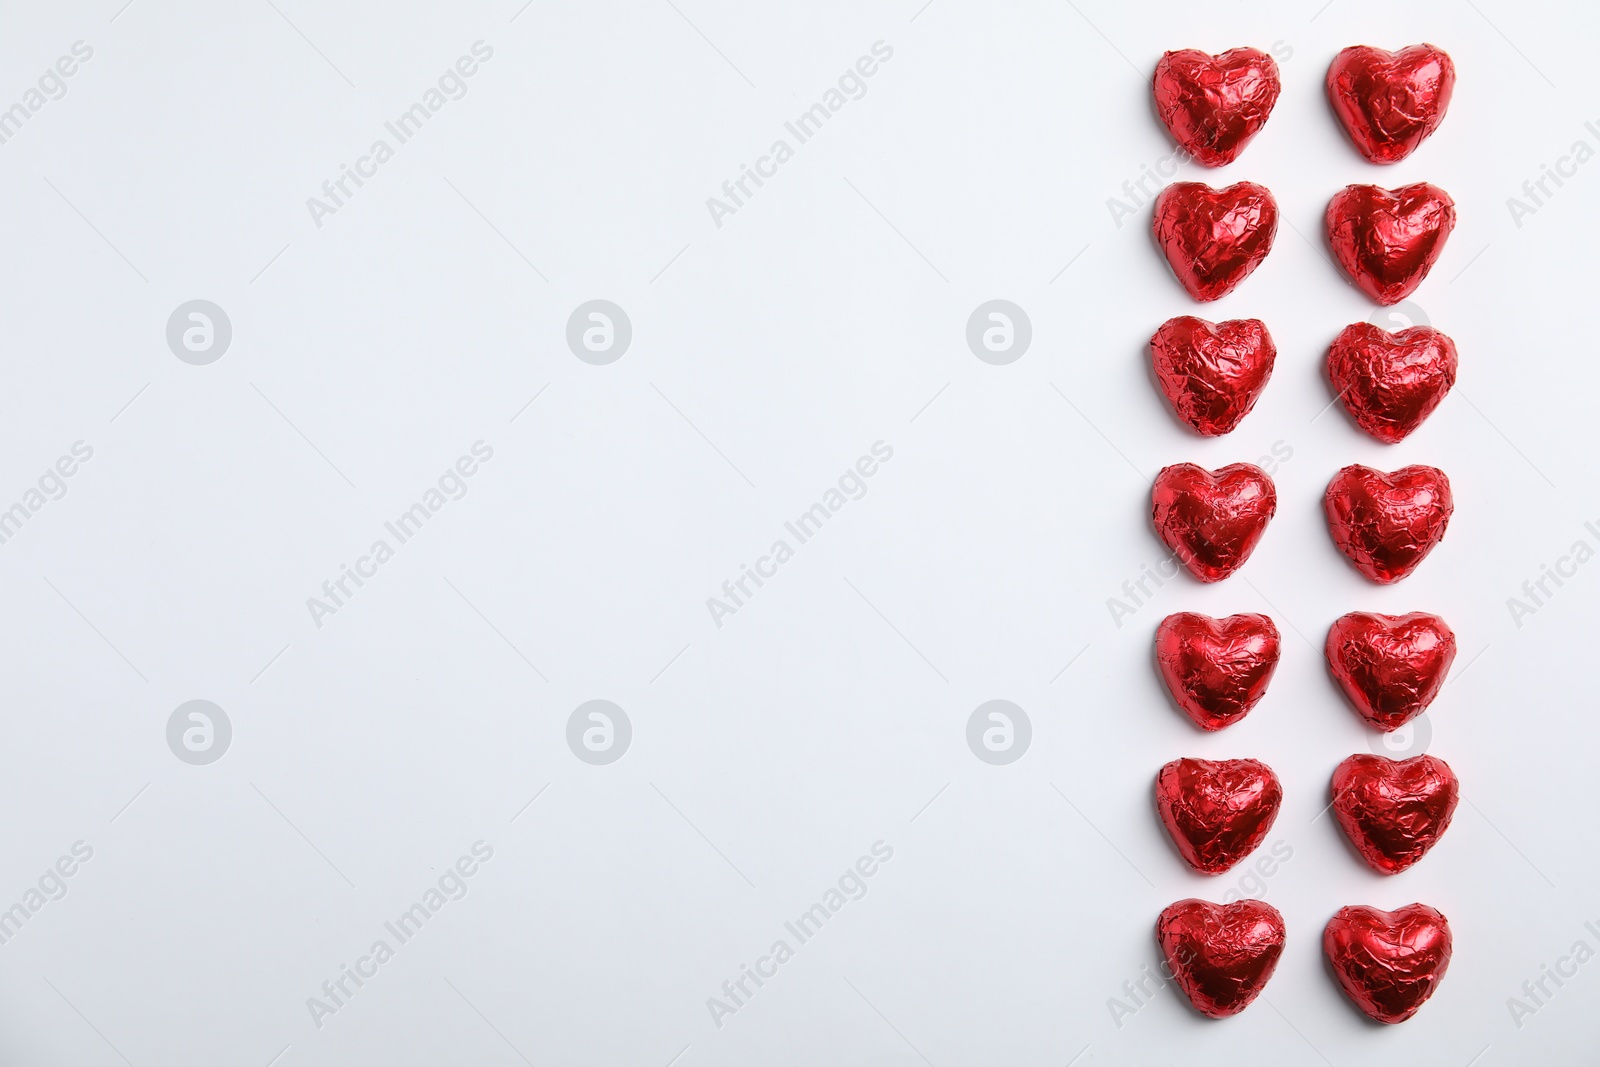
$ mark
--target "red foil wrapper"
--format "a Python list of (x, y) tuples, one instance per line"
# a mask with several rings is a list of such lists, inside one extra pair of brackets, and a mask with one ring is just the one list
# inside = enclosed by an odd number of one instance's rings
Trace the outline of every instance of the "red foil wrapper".
[(1393, 305), (1413, 293), (1436, 263), (1455, 224), (1455, 203), (1442, 189), (1424, 182), (1389, 191), (1372, 185), (1350, 185), (1333, 197), (1324, 216), (1327, 236), (1336, 260), (1356, 285), (1381, 305)]
[(1458, 360), (1455, 344), (1446, 334), (1427, 326), (1415, 326), (1392, 334), (1364, 321), (1345, 327), (1330, 346), (1327, 358), (1328, 377), (1344, 407), (1363, 430), (1384, 443), (1396, 443), (1412, 433), (1442, 401), (1456, 379)]
[(1378, 873), (1393, 874), (1411, 867), (1427, 853), (1448, 828), (1458, 801), (1459, 782), (1447, 762), (1427, 754), (1396, 762), (1378, 755), (1360, 754), (1349, 757), (1336, 768), (1332, 778), (1332, 809), (1342, 829), (1367, 864)]
[(1272, 481), (1263, 469), (1248, 463), (1235, 463), (1212, 472), (1188, 462), (1165, 467), (1157, 476), (1152, 489), (1152, 521), (1159, 537), (1194, 576), (1208, 584), (1226, 577), (1247, 561), (1276, 511), (1276, 492)]
[(1389, 474), (1361, 465), (1350, 465), (1337, 472), (1325, 491), (1324, 504), (1332, 540), (1363, 574), (1381, 584), (1393, 583), (1413, 572), (1444, 535), (1454, 508), (1449, 479), (1437, 468), (1420, 465), (1409, 466)]
[(1272, 247), (1278, 223), (1278, 208), (1270, 192), (1260, 185), (1246, 181), (1218, 190), (1201, 183), (1179, 182), (1167, 186), (1157, 197), (1154, 207), (1154, 234), (1178, 280), (1196, 301), (1213, 301), (1233, 290), (1258, 267)]
[(1337, 911), (1324, 930), (1324, 952), (1342, 989), (1362, 1012), (1381, 1023), (1398, 1023), (1410, 1018), (1433, 993), (1446, 972), (1451, 957), (1452, 935), (1445, 917), (1432, 907), (1415, 903), (1388, 913), (1368, 906), (1348, 906)]
[(1166, 52), (1157, 64), (1153, 84), (1157, 114), (1181, 149), (1205, 166), (1214, 167), (1232, 163), (1265, 124), (1282, 90), (1278, 68), (1271, 56), (1255, 48), (1242, 47), (1214, 56), (1195, 49)]
[(1371, 163), (1393, 163), (1409, 156), (1443, 122), (1455, 85), (1455, 67), (1449, 55), (1431, 44), (1421, 44), (1390, 52), (1367, 46), (1348, 47), (1339, 53), (1330, 65), (1325, 86), (1335, 114), (1357, 150)]
[(1195, 1009), (1212, 1019), (1236, 1015), (1253, 1001), (1273, 974), (1285, 943), (1285, 928), (1281, 914), (1269, 904), (1252, 898), (1220, 905), (1193, 898), (1173, 903), (1161, 913), (1156, 927), (1157, 939), (1166, 962), (1166, 968)]
[(1458, 649), (1455, 634), (1440, 616), (1419, 612), (1396, 616), (1354, 611), (1336, 620), (1329, 631), (1324, 649), (1331, 673), (1359, 715), (1370, 725), (1389, 733), (1424, 712), (1443, 686)]
[(1232, 320), (1215, 324), (1193, 316), (1182, 316), (1168, 320), (1156, 332), (1150, 342), (1152, 363), (1160, 388), (1178, 417), (1203, 436), (1218, 436), (1232, 431), (1254, 406), (1269, 380), (1277, 354), (1273, 340), (1260, 319)]
[(1260, 614), (1238, 614), (1219, 619), (1188, 612), (1168, 615), (1157, 628), (1155, 645), (1158, 671), (1179, 708), (1197, 725), (1208, 731), (1217, 731), (1243, 718), (1262, 698), (1278, 664), (1281, 648), (1280, 633), (1270, 618)]
[(1262, 843), (1276, 818), (1282, 799), (1281, 784), (1268, 765), (1249, 759), (1214, 761), (1186, 758), (1172, 761), (1161, 768), (1156, 781), (1156, 798), (1159, 815), (1183, 859), (1197, 871), (1216, 875), (1237, 864)]

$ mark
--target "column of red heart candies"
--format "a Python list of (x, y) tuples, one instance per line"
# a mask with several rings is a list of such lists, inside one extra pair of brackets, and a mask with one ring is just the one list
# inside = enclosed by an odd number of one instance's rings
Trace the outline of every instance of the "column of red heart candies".
[[(1436, 262), (1455, 223), (1455, 204), (1443, 190), (1425, 181), (1390, 190), (1367, 184), (1349, 185), (1332, 197), (1324, 217), (1328, 240), (1340, 265), (1359, 289), (1382, 306), (1394, 305), (1412, 295)], [(1416, 464), (1387, 473), (1357, 464), (1337, 471), (1325, 491), (1324, 506), (1333, 541), (1364, 576), (1381, 585), (1396, 582), (1413, 572), (1443, 536), (1454, 507), (1449, 482), (1442, 470)], [(1341, 762), (1332, 775), (1332, 813), (1365, 862), (1376, 872), (1391, 876), (1417, 863), (1447, 829), (1458, 799), (1458, 780), (1447, 762), (1428, 754), (1397, 760), (1359, 753)], [(1422, 714), (1442, 686), (1456, 650), (1455, 635), (1441, 617), (1419, 611), (1395, 617), (1355, 610), (1334, 621), (1325, 652), (1331, 671), (1353, 707), (1369, 725), (1388, 734)], [(1345, 992), (1366, 1014), (1388, 1024), (1409, 1019), (1435, 991), (1451, 958), (1452, 936), (1445, 916), (1427, 904), (1413, 903), (1388, 912), (1364, 905), (1341, 908), (1326, 926), (1323, 948)], [(1449, 336), (1422, 324), (1392, 334), (1366, 322), (1342, 330), (1328, 350), (1328, 379), (1357, 425), (1382, 443), (1395, 444), (1413, 432), (1440, 403), (1456, 377), (1457, 352)], [(1347, 48), (1329, 67), (1326, 89), (1332, 106), (1360, 154), (1373, 164), (1394, 163), (1411, 155), (1444, 119), (1455, 81), (1454, 63), (1444, 51), (1424, 43), (1393, 54)]]
[[(1168, 972), (1198, 1011), (1219, 1018), (1242, 1011), (1265, 988), (1284, 946), (1285, 927), (1278, 909), (1252, 898), (1220, 905), (1191, 898), (1165, 908), (1156, 925)], [(1327, 235), (1337, 261), (1355, 285), (1381, 304), (1392, 305), (1414, 292), (1439, 256), (1454, 221), (1454, 205), (1443, 191), (1425, 182), (1394, 190), (1355, 184), (1335, 195), (1326, 212)], [(1390, 1024), (1410, 1017), (1432, 993), (1450, 960), (1450, 927), (1435, 909), (1415, 903), (1390, 913), (1367, 907), (1342, 907), (1324, 929), (1323, 949), (1344, 993), (1368, 1016)], [(1373, 163), (1408, 157), (1442, 122), (1455, 79), (1450, 57), (1429, 44), (1392, 53), (1361, 46), (1339, 52), (1326, 76), (1330, 103), (1354, 146)], [(1194, 49), (1164, 54), (1153, 79), (1158, 114), (1184, 153), (1208, 167), (1231, 163), (1265, 124), (1282, 88), (1275, 62), (1259, 49), (1238, 48), (1214, 57)], [(1384, 585), (1410, 574), (1442, 536), (1452, 508), (1448, 480), (1436, 468), (1412, 466), (1390, 474), (1350, 465), (1331, 480), (1324, 501), (1332, 539), (1362, 573)], [(1388, 875), (1415, 864), (1446, 828), (1457, 799), (1457, 780), (1444, 762), (1428, 755), (1400, 761), (1358, 754), (1339, 764), (1332, 782), (1334, 816), (1368, 865)], [(1155, 636), (1159, 671), (1179, 707), (1202, 729), (1217, 731), (1243, 718), (1262, 697), (1278, 662), (1281, 636), (1270, 618), (1255, 613), (1216, 618), (1181, 612), (1162, 621)], [(1395, 617), (1353, 611), (1332, 625), (1326, 650), (1332, 672), (1363, 719), (1388, 732), (1419, 715), (1437, 692), (1454, 655), (1454, 636), (1440, 618), (1422, 613)], [(1226, 435), (1250, 412), (1269, 378), (1277, 352), (1263, 323), (1254, 319), (1216, 323), (1185, 315), (1165, 322), (1150, 341), (1156, 378), (1177, 416), (1202, 436)], [(1328, 351), (1329, 378), (1355, 424), (1385, 443), (1401, 441), (1435, 408), (1455, 379), (1456, 353), (1450, 338), (1424, 325), (1391, 334), (1364, 323), (1343, 330)], [(1276, 233), (1277, 207), (1268, 189), (1245, 181), (1222, 189), (1182, 181), (1165, 188), (1154, 204), (1154, 233), (1180, 283), (1196, 300), (1212, 301), (1236, 288), (1265, 259)], [(1187, 462), (1162, 469), (1152, 489), (1152, 518), (1158, 535), (1196, 579), (1217, 582), (1245, 564), (1276, 509), (1276, 488), (1261, 467), (1239, 462), (1212, 472)], [(1194, 869), (1215, 875), (1231, 868), (1261, 846), (1281, 806), (1281, 784), (1260, 761), (1178, 759), (1161, 768), (1155, 785), (1159, 814), (1181, 856)]]

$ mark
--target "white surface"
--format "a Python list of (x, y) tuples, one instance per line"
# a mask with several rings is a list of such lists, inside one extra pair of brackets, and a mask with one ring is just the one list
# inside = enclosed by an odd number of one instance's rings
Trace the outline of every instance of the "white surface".
[[(1506, 1003), (1598, 921), (1592, 654), (1600, 564), (1588, 565), (1518, 629), (1505, 602), (1600, 518), (1593, 453), (1596, 162), (1516, 227), (1504, 201), (1590, 130), (1596, 14), (1577, 5), (1367, 3), (1125, 4), (574, 2), (359, 3), (108, 1), (8, 7), (0, 23), (3, 106), (81, 39), (94, 55), (0, 152), (7, 336), (0, 386), (0, 496), (7, 507), (79, 439), (95, 455), (0, 551), (6, 742), (0, 761), (0, 899), (14, 901), (79, 840), (94, 854), (0, 951), (0, 1061), (10, 1064), (643, 1064), (733, 1064), (1591, 1063), (1600, 963), (1588, 963), (1518, 1029)], [(1169, 989), (1118, 1028), (1106, 1003), (1155, 959), (1153, 921), (1171, 900), (1238, 887), (1185, 871), (1151, 811), (1155, 769), (1178, 755), (1262, 757), (1280, 773), (1287, 797), (1271, 839), (1294, 850), (1264, 889), (1288, 920), (1289, 945), (1264, 1001), (1226, 1023), (1201, 1020)], [(1151, 113), (1147, 77), (1164, 48), (1276, 44), (1286, 87), (1269, 125), (1236, 165), (1184, 178), (1264, 181), (1284, 209), (1277, 248), (1240, 290), (1205, 310), (1186, 298), (1151, 245), (1147, 209), (1118, 229), (1105, 202), (1171, 148)], [(1355, 608), (1440, 611), (1461, 636), (1460, 673), (1431, 711), (1432, 748), (1459, 771), (1465, 801), (1443, 843), (1415, 869), (1387, 880), (1364, 869), (1321, 810), (1332, 766), (1371, 740), (1327, 679), (1318, 646), (1330, 620)], [(1337, 329), (1375, 310), (1319, 254), (1321, 210), (1343, 183), (1429, 180), (1456, 197), (1461, 224), (1416, 301), (1461, 347), (1460, 389), (1404, 444), (1379, 446), (1328, 405), (1321, 354)], [(1216, 587), (1174, 580), (1119, 630), (1104, 603), (1162, 552), (1146, 521), (1149, 476), (1166, 462), (1256, 460), (1278, 441), (1294, 450), (1277, 474), (1282, 509), (1246, 569)], [(1437, 997), (1403, 1027), (1371, 1026), (1346, 1004), (1321, 963), (1320, 928), (1339, 905), (1415, 900), (1450, 916), (1457, 954)], [(1411, 160), (1380, 170), (1346, 145), (1321, 95), (1326, 63), (1341, 46), (1422, 41), (1448, 48), (1461, 73), (1448, 121)], [(1284, 662), (1264, 703), (1243, 725), (1203, 737), (1170, 707), (1149, 662), (1155, 623), (1179, 609), (1270, 612), (1285, 630)], [(1319, 511), (1326, 478), (1345, 463), (1441, 465), (1459, 500), (1448, 538), (1413, 578), (1380, 590), (1335, 554)], [(1281, 354), (1260, 406), (1232, 436), (1201, 441), (1177, 425), (1150, 384), (1142, 345), (1161, 320), (1188, 312), (1266, 320)], [(720, 630), (704, 604), (881, 439), (894, 458)], [(305, 603), (481, 439), (494, 458), (321, 629)], [(893, 860), (720, 1029), (705, 1004), (880, 839)], [(304, 203), (481, 39), (494, 58), (319, 229)], [(494, 856), (339, 1012), (315, 1026), (306, 1002), (481, 839)], [(894, 57), (720, 229), (704, 205), (880, 39)], [(581, 763), (564, 741), (569, 714), (589, 699), (615, 700), (632, 719), (632, 748), (609, 767)], [(980, 363), (963, 340), (967, 315), (993, 297), (1027, 309), (1033, 347), (1009, 367)], [(633, 345), (609, 367), (580, 363), (563, 342), (568, 314), (594, 297), (627, 309)], [(963, 740), (971, 710), (997, 697), (1027, 709), (1033, 747), (1011, 766), (985, 766)], [(200, 297), (227, 310), (234, 341), (211, 366), (180, 363), (163, 338), (173, 308)], [(172, 709), (195, 698), (226, 709), (233, 743), (218, 763), (187, 766), (165, 744)]]

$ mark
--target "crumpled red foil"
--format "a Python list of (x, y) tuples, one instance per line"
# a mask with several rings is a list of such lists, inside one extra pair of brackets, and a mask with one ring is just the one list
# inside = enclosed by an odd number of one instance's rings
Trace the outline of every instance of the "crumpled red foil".
[(1420, 44), (1390, 52), (1368, 46), (1346, 47), (1331, 62), (1325, 84), (1332, 109), (1358, 151), (1372, 163), (1392, 163), (1408, 157), (1443, 122), (1455, 85), (1455, 66), (1447, 53), (1431, 44)]
[(1373, 185), (1348, 185), (1331, 199), (1325, 214), (1326, 233), (1335, 258), (1357, 287), (1382, 305), (1392, 305), (1413, 294), (1437, 261), (1456, 222), (1455, 202), (1439, 187), (1423, 182), (1388, 191)]
[(1323, 940), (1324, 952), (1342, 989), (1362, 1012), (1380, 1022), (1393, 1024), (1409, 1019), (1434, 992), (1450, 964), (1453, 937), (1445, 917), (1433, 907), (1415, 903), (1388, 913), (1368, 906), (1350, 906), (1339, 909), (1326, 926)]
[(1276, 490), (1270, 477), (1261, 468), (1249, 463), (1234, 463), (1212, 473), (1190, 462), (1166, 467), (1158, 473), (1152, 488), (1152, 519), (1157, 535), (1196, 578), (1207, 583), (1221, 580), (1242, 566), (1256, 547), (1276, 509)]
[(1154, 209), (1154, 233), (1176, 277), (1191, 296), (1200, 301), (1214, 301), (1234, 289), (1259, 266), (1272, 247), (1278, 224), (1278, 208), (1270, 192), (1264, 186), (1244, 181), (1218, 190), (1201, 183), (1178, 182), (1168, 185), (1156, 198)]
[(1180, 316), (1166, 321), (1151, 338), (1150, 349), (1153, 366), (1160, 388), (1180, 419), (1203, 436), (1218, 436), (1232, 431), (1253, 408), (1269, 380), (1276, 358), (1276, 347), (1264, 324), (1258, 319), (1230, 320), (1215, 324), (1193, 316)]
[(1219, 619), (1196, 613), (1184, 612), (1167, 616), (1156, 629), (1155, 649), (1159, 672), (1178, 707), (1203, 730), (1216, 731), (1242, 719), (1261, 700), (1278, 665), (1281, 649), (1280, 633), (1270, 618), (1260, 614), (1238, 614)]
[(1180, 148), (1206, 167), (1217, 167), (1233, 162), (1265, 124), (1281, 91), (1278, 67), (1271, 56), (1255, 48), (1241, 47), (1214, 56), (1193, 48), (1165, 53), (1156, 66), (1153, 85), (1157, 114)]
[(1442, 471), (1430, 466), (1412, 465), (1388, 474), (1360, 464), (1342, 468), (1330, 481), (1323, 500), (1332, 540), (1360, 571), (1379, 584), (1390, 584), (1412, 573), (1445, 534), (1454, 506), (1449, 481)]
[(1398, 616), (1353, 611), (1337, 619), (1329, 629), (1324, 649), (1331, 674), (1359, 715), (1369, 724), (1386, 732), (1393, 731), (1425, 711), (1444, 684), (1457, 652), (1456, 636), (1441, 617), (1420, 611)]
[(1252, 759), (1212, 761), (1188, 758), (1173, 760), (1161, 768), (1156, 781), (1157, 810), (1182, 858), (1198, 872), (1218, 875), (1236, 864), (1260, 846), (1275, 820), (1283, 797), (1280, 781), (1267, 765)]
[(1274, 972), (1285, 943), (1285, 926), (1279, 911), (1263, 901), (1248, 899), (1220, 905), (1193, 898), (1174, 902), (1161, 913), (1155, 931), (1169, 972), (1194, 1008), (1211, 1019), (1237, 1015), (1257, 997)]
[(1414, 326), (1391, 334), (1368, 322), (1350, 324), (1333, 341), (1327, 355), (1328, 376), (1340, 402), (1364, 431), (1384, 443), (1397, 443), (1415, 430), (1442, 401), (1456, 380), (1458, 357), (1455, 344), (1447, 335), (1429, 326)]
[(1370, 754), (1356, 754), (1342, 762), (1331, 777), (1332, 809), (1339, 824), (1365, 862), (1378, 873), (1393, 874), (1411, 867), (1429, 851), (1448, 828), (1459, 798), (1459, 782), (1446, 761), (1427, 754), (1397, 761)]

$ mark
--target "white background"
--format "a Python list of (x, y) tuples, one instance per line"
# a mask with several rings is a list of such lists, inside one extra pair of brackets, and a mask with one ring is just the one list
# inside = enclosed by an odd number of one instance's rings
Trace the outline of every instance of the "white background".
[[(1589, 963), (1518, 1029), (1506, 1003), (1598, 921), (1592, 665), (1600, 566), (1591, 564), (1518, 628), (1505, 602), (1600, 519), (1593, 455), (1595, 162), (1516, 226), (1505, 203), (1598, 120), (1592, 9), (1537, 3), (1074, 3), (475, 0), (448, 4), (101, 0), (7, 7), (0, 18), (0, 108), (82, 39), (95, 55), (0, 151), (5, 338), (0, 367), (0, 507), (11, 506), (78, 439), (95, 455), (0, 551), (5, 748), (0, 753), (0, 907), (9, 906), (80, 839), (95, 855), (0, 951), (0, 1060), (8, 1064), (733, 1064), (1592, 1063), (1600, 963)], [(1264, 889), (1288, 922), (1288, 948), (1262, 1000), (1227, 1022), (1203, 1020), (1170, 987), (1117, 1026), (1107, 1002), (1156, 960), (1154, 917), (1172, 900), (1236, 889), (1242, 870), (1210, 880), (1184, 868), (1152, 813), (1156, 768), (1179, 756), (1263, 758), (1286, 786), (1272, 840), (1294, 850)], [(1181, 291), (1148, 238), (1148, 206), (1118, 228), (1106, 202), (1171, 148), (1150, 107), (1149, 75), (1163, 49), (1275, 48), (1285, 89), (1269, 125), (1235, 165), (1182, 178), (1266, 183), (1284, 214), (1275, 250), (1239, 291), (1204, 309)], [(1431, 745), (1463, 781), (1456, 822), (1426, 861), (1391, 879), (1365, 869), (1322, 810), (1332, 767), (1373, 741), (1329, 681), (1319, 648), (1329, 622), (1350, 609), (1440, 612), (1461, 638), (1455, 676), (1429, 714)], [(1387, 448), (1354, 429), (1321, 378), (1327, 341), (1376, 310), (1325, 259), (1320, 215), (1342, 184), (1425, 180), (1454, 195), (1461, 223), (1415, 301), (1461, 348), (1460, 385), (1417, 434)], [(1281, 508), (1250, 564), (1215, 587), (1179, 578), (1117, 628), (1105, 602), (1163, 554), (1147, 523), (1149, 480), (1162, 464), (1255, 461), (1279, 441), (1294, 451), (1276, 472)], [(1455, 929), (1456, 956), (1435, 998), (1401, 1027), (1371, 1025), (1346, 1003), (1321, 962), (1320, 928), (1341, 904), (1437, 905)], [(1346, 463), (1442, 466), (1458, 498), (1449, 536), (1412, 578), (1375, 588), (1335, 553), (1319, 509), (1327, 478)], [(1242, 725), (1204, 736), (1171, 707), (1151, 667), (1151, 634), (1163, 614), (1268, 611), (1284, 631), (1283, 663), (1264, 702)], [(1321, 87), (1338, 48), (1425, 41), (1454, 55), (1460, 82), (1442, 129), (1403, 164), (1370, 166), (1342, 139)], [(1231, 436), (1202, 441), (1177, 423), (1151, 385), (1144, 342), (1169, 315), (1264, 318), (1278, 343), (1278, 367), (1257, 408)], [(316, 627), (305, 604), (479, 439), (495, 457), (348, 605)], [(881, 439), (894, 459), (737, 614), (715, 627), (704, 604)], [(479, 39), (495, 50), (467, 87), (320, 229), (305, 205)], [(480, 839), (495, 855), (421, 933), (319, 1028), (306, 1003)], [(881, 39), (894, 58), (740, 210), (717, 228), (704, 204)], [(706, 1005), (880, 839), (894, 858), (734, 1016), (715, 1026)], [(980, 363), (963, 338), (971, 310), (996, 297), (1027, 309), (1033, 346), (1009, 367)], [(968, 714), (994, 697), (1026, 708), (1034, 740), (1018, 763), (989, 767), (966, 747)], [(563, 340), (568, 315), (593, 297), (627, 309), (633, 345), (611, 366), (581, 363)], [(167, 349), (167, 316), (196, 297), (225, 308), (235, 335), (222, 360), (191, 367)], [(618, 763), (588, 766), (566, 746), (567, 716), (596, 697), (624, 707), (635, 734)], [(167, 748), (168, 715), (197, 697), (225, 708), (234, 738), (220, 762), (191, 767)]]

